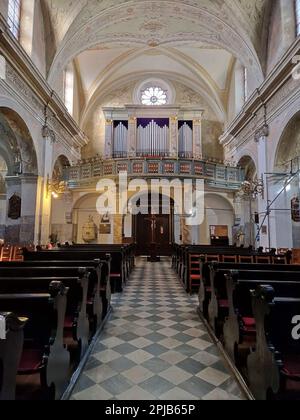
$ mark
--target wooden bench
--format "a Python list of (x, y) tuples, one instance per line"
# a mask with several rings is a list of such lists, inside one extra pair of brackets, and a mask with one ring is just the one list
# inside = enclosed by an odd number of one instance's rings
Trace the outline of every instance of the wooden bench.
[(15, 400), (16, 386), (16, 378), (23, 349), (24, 339), (24, 334), (23, 330), (28, 320), (24, 317), (20, 318), (10, 312), (8, 313), (0, 313), (0, 316), (4, 322), (6, 327), (6, 336), (4, 339), (0, 339), (0, 401), (8, 401)]
[(255, 346), (256, 338), (256, 329), (252, 306), (252, 296), (251, 292), (259, 286), (264, 284), (271, 285), (278, 296), (287, 297), (292, 296), (300, 298), (300, 272), (292, 273), (297, 275), (291, 277), (289, 272), (273, 272), (271, 276), (268, 272), (261, 272), (260, 276), (257, 272), (250, 272), (246, 275), (241, 276), (238, 271), (232, 271), (226, 277), (227, 293), (229, 305), (229, 314), (225, 321), (223, 331), (225, 349), (239, 367), (243, 367), (245, 360), (249, 353), (251, 347)]
[(83, 267), (89, 271), (90, 275), (90, 279), (91, 287), (96, 284), (96, 289), (95, 293), (97, 298), (99, 288), (100, 286), (100, 294), (102, 298), (103, 312), (103, 319), (106, 315), (107, 311), (111, 304), (111, 287), (109, 279), (110, 268), (111, 264), (111, 258), (110, 254), (107, 254), (104, 260), (93, 260), (89, 261), (87, 260), (83, 261), (79, 260), (59, 261), (25, 261), (21, 263), (17, 262), (3, 263), (0, 262), (0, 268), (12, 268), (29, 267), (27, 268), (36, 267), (49, 267), (49, 266), (58, 268), (63, 267), (69, 268), (76, 269)]
[[(226, 282), (226, 274), (228, 274), (227, 268), (220, 268), (220, 264), (216, 263), (212, 263), (209, 265), (210, 271), (210, 300), (208, 306), (208, 321), (218, 336), (222, 333), (222, 328), (224, 319), (228, 314), (229, 307)], [(285, 265), (281, 266), (277, 265), (276, 270), (272, 270), (272, 266), (266, 265), (237, 265), (231, 268), (239, 271), (240, 279), (255, 280), (255, 279), (262, 280), (281, 280), (280, 276), (288, 276), (289, 280), (297, 280), (300, 271), (299, 267), (295, 266)], [(205, 295), (207, 288), (207, 284), (204, 289), (204, 302), (207, 298)], [(202, 295), (199, 299), (203, 301)]]
[(290, 262), (291, 258), (282, 255), (278, 256), (272, 253), (265, 254), (255, 251), (251, 248), (247, 249), (243, 248), (229, 247), (189, 246), (175, 246), (175, 255), (172, 259), (176, 261), (175, 268), (186, 290), (191, 293), (200, 288), (201, 274), (199, 268), (197, 270), (196, 260), (201, 258), (203, 256), (206, 262), (213, 262), (211, 261), (234, 263), (252, 263), (275, 264), (286, 264)]
[(50, 399), (59, 398), (64, 390), (69, 378), (70, 360), (70, 356), (63, 343), (63, 333), (66, 308), (66, 297), (68, 290), (59, 282), (52, 282), (49, 287), (49, 293), (1, 293), (0, 298), (0, 305), (1, 311), (10, 311), (9, 307), (18, 316), (25, 316), (28, 320), (24, 328), (24, 344), (20, 362), (18, 366), (17, 372), (19, 376), (31, 377), (34, 375), (39, 375), (39, 393), (43, 399)]
[(106, 261), (97, 260), (88, 262), (89, 261), (79, 261), (69, 262), (59, 261), (55, 262), (43, 261), (38, 261), (14, 263), (0, 263), (0, 277), (14, 276), (21, 277), (23, 272), (27, 277), (33, 271), (35, 277), (39, 276), (44, 277), (74, 277), (78, 276), (78, 269), (82, 267), (89, 271), (89, 284), (88, 297), (87, 301), (90, 309), (91, 316), (94, 317), (95, 330), (101, 325), (102, 321), (105, 316), (110, 305), (111, 298), (110, 283), (108, 280), (109, 276), (108, 276), (110, 260), (110, 256), (108, 256)]
[[(21, 269), (14, 269), (7, 278), (0, 274), (0, 289), (2, 294), (16, 294), (20, 292), (29, 294), (33, 292), (38, 293), (46, 293), (49, 289), (49, 284), (55, 282), (61, 283), (69, 290), (68, 294), (65, 323), (64, 322), (65, 339), (66, 343), (72, 348), (72, 359), (74, 363), (78, 363), (87, 349), (92, 332), (92, 327), (89, 320), (88, 315), (87, 301), (89, 284), (89, 274), (87, 270), (83, 268), (79, 269), (74, 277), (55, 277), (56, 271), (51, 275), (51, 269), (49, 268), (37, 268), (31, 268), (27, 270)], [(17, 274), (21, 275), (18, 278)]]
[(126, 273), (126, 278), (128, 278), (131, 272), (135, 265), (135, 258), (136, 244), (111, 244), (107, 245), (95, 244), (82, 245), (78, 244), (72, 244), (74, 245), (61, 246), (61, 249), (86, 250), (86, 249), (93, 250), (98, 250), (101, 252), (108, 252), (106, 253), (115, 252), (123, 252), (124, 262), (125, 266), (124, 269)]
[[(103, 251), (91, 250), (73, 250), (70, 248), (67, 250), (61, 250), (30, 252), (24, 250), (24, 261), (92, 261), (97, 259), (103, 261), (107, 258), (108, 253)], [(124, 285), (126, 281), (126, 276), (124, 271), (123, 258), (122, 252), (115, 252), (113, 251), (109, 253), (111, 257), (110, 270), (110, 274), (111, 286), (112, 292), (122, 292)]]
[(249, 385), (253, 394), (258, 400), (275, 399), (299, 399), (300, 391), (299, 383), (300, 381), (300, 340), (293, 337), (294, 322), (295, 318), (299, 319), (300, 309), (300, 299), (292, 297), (283, 297), (277, 296), (274, 289), (270, 286), (266, 285), (261, 285), (253, 294), (253, 310), (255, 318), (257, 333), (257, 342), (255, 351), (248, 358)]
[[(217, 272), (219, 273), (218, 276), (222, 276), (223, 280), (226, 273), (231, 270), (261, 270), (263, 271), (272, 269), (273, 267), (268, 264), (267, 265), (263, 264), (241, 263), (237, 264), (233, 263), (219, 263), (215, 261), (208, 263), (205, 256), (201, 256), (199, 260), (200, 283), (199, 292), (199, 308), (201, 313), (208, 319), (208, 306), (211, 299), (212, 282), (211, 279), (215, 277)], [(285, 270), (294, 271), (300, 271), (300, 266), (291, 266), (293, 265), (284, 266), (279, 265), (275, 268), (281, 271)]]

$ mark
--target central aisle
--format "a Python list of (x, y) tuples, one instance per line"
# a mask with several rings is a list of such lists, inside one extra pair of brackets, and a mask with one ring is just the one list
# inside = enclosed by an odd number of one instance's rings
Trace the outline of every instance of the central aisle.
[(170, 267), (170, 260), (165, 260), (160, 263), (147, 263), (146, 259), (137, 259), (137, 265), (123, 294), (114, 297), (113, 304), (114, 310), (75, 389), (72, 399), (81, 400), (157, 400), (242, 399), (243, 395), (234, 379), (227, 370), (220, 354), (197, 315), (197, 297), (187, 295)]

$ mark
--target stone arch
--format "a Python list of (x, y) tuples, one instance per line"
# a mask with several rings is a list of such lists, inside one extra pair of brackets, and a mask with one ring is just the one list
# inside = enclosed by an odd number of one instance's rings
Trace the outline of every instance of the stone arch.
[(234, 225), (235, 214), (235, 210), (232, 204), (228, 198), (221, 194), (213, 192), (205, 192), (205, 219), (203, 223), (199, 228), (200, 232), (200, 243), (205, 244), (210, 244), (210, 233), (209, 229), (210, 225), (223, 225), (228, 227), (228, 231), (229, 241), (232, 242), (232, 229)]
[(15, 125), (19, 126), (19, 132), (18, 136), (20, 144), (22, 144), (22, 134), (20, 136), (20, 132), (25, 134), (25, 138), (27, 138), (30, 149), (34, 151), (35, 171), (36, 174), (42, 174), (43, 168), (43, 147), (41, 147), (41, 126), (39, 122), (33, 118), (31, 114), (19, 103), (12, 98), (5, 96), (0, 96), (0, 116), (3, 112), (11, 115), (11, 123), (15, 128)]
[[(37, 175), (37, 157), (33, 141), (30, 133), (23, 119), (14, 111), (8, 108), (0, 107), (0, 123), (6, 139), (7, 147), (10, 147), (15, 164), (15, 172), (25, 175)], [(9, 168), (10, 173), (13, 168)]]
[(254, 179), (256, 177), (257, 173), (257, 168), (254, 160), (251, 156), (247, 155), (245, 155), (239, 160), (238, 165), (240, 167), (244, 170), (245, 175), (245, 179), (246, 181), (250, 181)]
[(288, 170), (289, 166), (289, 162), (298, 157), (300, 157), (300, 111), (296, 111), (286, 124), (279, 138), (277, 146), (276, 153), (274, 161), (274, 169), (285, 169), (285, 164)]
[[(103, 5), (98, 5), (99, 11), (93, 4), (93, 14), (88, 6), (79, 14), (70, 27), (56, 55), (49, 73), (49, 82), (58, 92), (64, 67), (80, 53), (87, 49), (102, 44), (110, 43), (143, 47), (145, 46), (170, 45), (180, 42), (188, 43), (199, 41), (207, 42), (229, 50), (236, 57), (240, 57), (241, 61), (259, 85), (263, 80), (263, 74), (259, 59), (250, 38), (245, 32), (239, 20), (234, 18), (234, 14), (230, 13), (230, 8), (225, 6), (220, 10), (199, 5), (191, 5), (177, 1), (168, 1), (161, 2), (133, 1), (122, 4), (115, 2), (105, 10), (100, 10)], [(160, 32), (161, 26), (155, 33), (155, 40), (152, 32), (142, 25), (138, 35), (130, 32), (130, 28), (136, 27), (137, 20), (149, 15), (149, 9), (168, 20), (168, 28), (173, 27), (177, 28), (180, 20), (180, 28), (184, 19), (191, 29), (191, 33), (172, 33), (165, 35)], [(114, 32), (109, 30), (109, 26), (114, 26)], [(232, 21), (232, 26), (227, 22)], [(126, 22), (127, 27), (123, 29)], [(136, 22), (132, 26), (131, 22)], [(173, 13), (169, 14), (171, 9)], [(227, 43), (229, 38), (231, 42)]]
[(226, 113), (220, 99), (213, 90), (208, 90), (205, 86), (203, 81), (198, 83), (193, 80), (171, 71), (167, 73), (161, 72), (137, 72), (120, 77), (120, 78), (102, 86), (101, 89), (95, 91), (94, 95), (90, 99), (86, 107), (83, 111), (80, 123), (81, 127), (84, 127), (95, 105), (100, 99), (111, 91), (111, 89), (122, 89), (122, 87), (131, 82), (136, 82), (148, 77), (165, 79), (167, 81), (174, 83), (178, 82), (186, 86), (197, 93), (202, 96), (215, 114), (217, 119), (222, 122), (226, 120)]
[(31, 244), (35, 241), (36, 208), (37, 200), (37, 185), (38, 167), (36, 150), (33, 139), (26, 123), (20, 114), (13, 109), (5, 106), (1, 102), (0, 113), (0, 131), (1, 135), (0, 154), (7, 167), (7, 172), (5, 180), (6, 197), (2, 196), (1, 211), (2, 215), (0, 224), (1, 234), (7, 243), (24, 245)]
[(61, 154), (55, 160), (53, 165), (52, 178), (53, 180), (62, 181), (64, 178), (64, 174), (65, 168), (70, 167), (71, 165), (70, 160), (65, 155)]
[(77, 243), (83, 243), (83, 229), (85, 224), (89, 222), (90, 215), (98, 230), (97, 235), (93, 243), (97, 243), (110, 244), (114, 243), (115, 226), (116, 224), (115, 219), (115, 215), (110, 215), (110, 234), (105, 234), (101, 233), (100, 226), (102, 220), (102, 216), (98, 213), (96, 205), (97, 204), (97, 200), (101, 193), (89, 192), (91, 193), (86, 193), (77, 198), (74, 203), (70, 208), (70, 211), (72, 215), (73, 225), (73, 241)]

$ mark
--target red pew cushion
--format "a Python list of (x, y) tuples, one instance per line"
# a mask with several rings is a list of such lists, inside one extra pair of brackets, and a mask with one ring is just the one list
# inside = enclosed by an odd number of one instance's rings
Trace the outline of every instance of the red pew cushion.
[(220, 300), (218, 301), (220, 308), (229, 308), (229, 304), (228, 300)]
[(300, 380), (300, 356), (294, 355), (289, 355), (291, 356), (286, 356), (284, 362), (283, 373), (290, 377), (292, 379), (296, 379)]
[(243, 319), (242, 317), (243, 327), (244, 332), (249, 333), (256, 333), (256, 323), (254, 318), (250, 318), (244, 317)]
[(42, 363), (41, 362), (42, 355), (40, 350), (30, 349), (25, 349), (22, 354), (21, 360), (19, 366), (18, 371), (20, 374), (24, 374), (28, 372), (38, 372), (41, 367)]
[(64, 326), (66, 328), (73, 328), (74, 321), (72, 316), (66, 316)]

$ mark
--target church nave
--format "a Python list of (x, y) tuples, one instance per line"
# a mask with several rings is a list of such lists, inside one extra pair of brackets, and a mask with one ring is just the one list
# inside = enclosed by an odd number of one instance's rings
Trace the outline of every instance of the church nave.
[(228, 370), (217, 348), (213, 343), (197, 313), (198, 297), (186, 294), (171, 268), (169, 259), (164, 259), (159, 263), (147, 263), (147, 259), (139, 258), (135, 269), (123, 294), (113, 296), (113, 312), (100, 337), (73, 393), (72, 400), (197, 400), (201, 399), (226, 400), (245, 399), (237, 383)]

